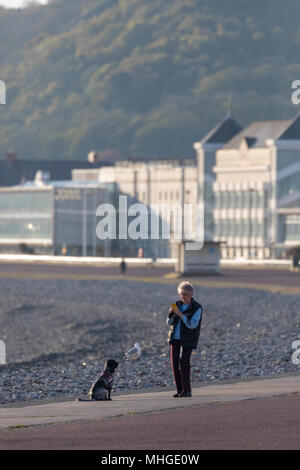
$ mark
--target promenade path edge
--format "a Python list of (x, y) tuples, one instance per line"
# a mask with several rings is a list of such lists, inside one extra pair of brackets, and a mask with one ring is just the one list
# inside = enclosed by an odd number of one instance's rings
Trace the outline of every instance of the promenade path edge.
[(4, 405), (0, 406), (0, 431), (14, 428), (63, 423), (96, 420), (155, 412), (160, 412), (173, 409), (181, 409), (216, 403), (229, 403), (260, 398), (265, 398), (277, 396), (284, 396), (294, 394), (300, 394), (300, 372), (299, 374), (270, 377), (259, 377), (255, 379), (238, 381), (233, 383), (227, 383), (207, 384), (193, 387), (193, 396), (189, 398), (173, 398), (171, 390), (163, 391), (142, 392), (123, 394), (112, 394), (112, 401), (96, 402), (79, 402), (69, 399), (65, 401), (46, 403), (40, 401), (36, 404), (26, 402)]

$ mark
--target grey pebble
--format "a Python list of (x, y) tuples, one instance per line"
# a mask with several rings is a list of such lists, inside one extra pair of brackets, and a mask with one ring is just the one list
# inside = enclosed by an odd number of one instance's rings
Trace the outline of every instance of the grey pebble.
[[(170, 303), (177, 299), (177, 284), (164, 284), (122, 280), (101, 281), (2, 279), (0, 285), (1, 302), (0, 323), (0, 338), (6, 341), (7, 365), (0, 365), (0, 402), (4, 403), (52, 397), (76, 396), (86, 392), (100, 373), (107, 359), (114, 358), (119, 362), (115, 380), (115, 391), (145, 389), (157, 386), (167, 387), (174, 386), (167, 340), (168, 329), (166, 319)], [(207, 288), (195, 286), (195, 297), (204, 308), (200, 341), (197, 351), (192, 354), (191, 369), (192, 384), (203, 383), (253, 376), (263, 376), (300, 371), (299, 367), (291, 362), (293, 350), (290, 346), (294, 340), (300, 338), (300, 296), (234, 288)], [(142, 356), (135, 362), (124, 360), (124, 354), (137, 340), (142, 348)]]

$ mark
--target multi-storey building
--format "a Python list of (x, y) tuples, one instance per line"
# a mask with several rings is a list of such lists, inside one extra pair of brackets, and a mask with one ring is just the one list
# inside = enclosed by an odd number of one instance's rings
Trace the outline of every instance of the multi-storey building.
[[(142, 249), (146, 257), (174, 257), (173, 247), (169, 239), (173, 239), (176, 228), (175, 224), (180, 221), (176, 216), (176, 209), (181, 209), (187, 203), (195, 210), (198, 198), (197, 171), (195, 159), (186, 159), (182, 161), (176, 160), (140, 162), (119, 162), (111, 167), (102, 168), (102, 170), (73, 170), (73, 180), (78, 182), (95, 181), (105, 184), (113, 183), (117, 184), (120, 196), (124, 195), (128, 197), (127, 207), (137, 203), (142, 203), (149, 212), (149, 237), (145, 239), (141, 238), (135, 240), (125, 239), (119, 240), (120, 252), (127, 256), (136, 254), (138, 249)], [(151, 212), (156, 214), (160, 220), (160, 232), (156, 240), (151, 235)], [(166, 237), (162, 237), (162, 221), (168, 225), (168, 232)], [(195, 218), (191, 215), (191, 230), (195, 230)]]
[(279, 258), (285, 255), (289, 247), (300, 243), (300, 117), (290, 120), (254, 122), (242, 130), (216, 153), (216, 162), (213, 170), (216, 175), (216, 180), (213, 186), (215, 198), (214, 205), (214, 239), (223, 242), (222, 249), (222, 257), (227, 258), (241, 257), (248, 258)]
[[(195, 159), (167, 160), (156, 160), (145, 162), (118, 162), (114, 166), (91, 170), (78, 169), (72, 171), (73, 179), (78, 182), (89, 181), (97, 181), (101, 183), (116, 183), (121, 194), (130, 196), (130, 202), (140, 202), (146, 205), (153, 211), (153, 206), (159, 205), (161, 209), (169, 206), (168, 221), (170, 232), (170, 238), (166, 240), (161, 239), (157, 241), (150, 238), (146, 240), (139, 239), (136, 243), (128, 240), (127, 247), (123, 240), (121, 252), (137, 252), (137, 247), (142, 247), (146, 256), (163, 257), (177, 257), (177, 246), (173, 243), (176, 229), (175, 224), (177, 220), (174, 207), (180, 208), (184, 217), (181, 234), (183, 240), (193, 241), (197, 228), (197, 204), (204, 205), (204, 239), (208, 242), (214, 242), (214, 223), (213, 219), (214, 199), (213, 186), (216, 176), (213, 170), (216, 160), (216, 151), (221, 148), (235, 135), (241, 130), (241, 126), (229, 116), (220, 123), (200, 142), (193, 144), (197, 154)], [(160, 212), (160, 218), (165, 221), (164, 214)]]
[[(65, 251), (83, 254), (118, 254), (136, 256), (139, 249), (144, 250), (144, 256), (159, 257), (178, 257), (178, 244), (174, 243), (180, 227), (179, 241), (192, 241), (197, 229), (196, 216), (197, 205), (204, 205), (204, 242), (220, 243), (223, 258), (284, 258), (291, 247), (300, 245), (300, 115), (290, 120), (254, 122), (243, 129), (232, 117), (228, 116), (199, 142), (194, 143), (195, 158), (140, 161), (119, 161), (107, 166), (74, 169), (72, 173), (73, 183), (55, 182), (1, 188), (0, 195), (0, 247), (14, 247), (23, 243), (60, 253), (62, 245)], [(149, 237), (109, 240), (96, 239), (95, 228), (98, 222), (96, 208), (100, 202), (117, 205), (121, 195), (128, 197), (128, 205), (133, 205), (133, 216), (138, 204), (142, 204), (149, 212)], [(151, 225), (153, 220), (151, 214), (155, 214), (160, 226), (169, 229), (169, 237), (161, 233), (150, 236)], [(15, 165), (15, 159), (11, 157), (7, 164)], [(192, 209), (185, 215), (185, 206)]]
[[(200, 141), (193, 144), (197, 155), (194, 160), (181, 160), (155, 161), (144, 163), (120, 162), (111, 167), (94, 170), (73, 170), (73, 179), (78, 181), (95, 180), (105, 183), (110, 182), (116, 183), (121, 194), (128, 194), (134, 199), (150, 206), (156, 203), (169, 205), (190, 203), (195, 206), (199, 203), (204, 205), (205, 241), (221, 242), (222, 258), (277, 258), (284, 257), (291, 246), (300, 245), (300, 116), (290, 120), (254, 122), (243, 129), (232, 117), (228, 116)], [(157, 245), (155, 256), (172, 256), (171, 243), (161, 243)], [(150, 245), (144, 240), (143, 245), (146, 252)]]

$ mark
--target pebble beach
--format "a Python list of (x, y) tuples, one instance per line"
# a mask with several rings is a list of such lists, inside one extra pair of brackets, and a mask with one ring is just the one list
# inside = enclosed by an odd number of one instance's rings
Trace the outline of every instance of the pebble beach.
[[(177, 299), (177, 281), (165, 283), (124, 280), (67, 280), (1, 279), (0, 284), (1, 303), (0, 308), (0, 339), (6, 344), (6, 364), (0, 365), (0, 403), (19, 402), (50, 398), (82, 396), (87, 393), (95, 378), (100, 374), (107, 359), (113, 358), (119, 362), (115, 381), (114, 392), (144, 390), (174, 386), (169, 356), (167, 315), (170, 304)], [(225, 380), (297, 372), (300, 367), (292, 363), (292, 342), (300, 337), (300, 295), (288, 295), (242, 288), (212, 288), (196, 286), (194, 298), (203, 305), (202, 327), (198, 349), (191, 355), (191, 385)], [(133, 362), (125, 359), (124, 353), (139, 341), (142, 351), (140, 358)]]

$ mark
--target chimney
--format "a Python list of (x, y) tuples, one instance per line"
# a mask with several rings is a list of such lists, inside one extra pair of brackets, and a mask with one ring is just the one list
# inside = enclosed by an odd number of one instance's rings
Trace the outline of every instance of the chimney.
[(51, 173), (39, 170), (38, 170), (35, 175), (34, 181), (37, 186), (43, 186), (48, 183), (50, 182), (50, 174)]
[(12, 162), (16, 161), (17, 157), (16, 152), (14, 150), (10, 150), (8, 151), (7, 151), (6, 155), (6, 159), (8, 163), (12, 163)]
[(88, 160), (90, 163), (94, 163), (99, 161), (99, 158), (97, 153), (94, 150), (88, 153)]

